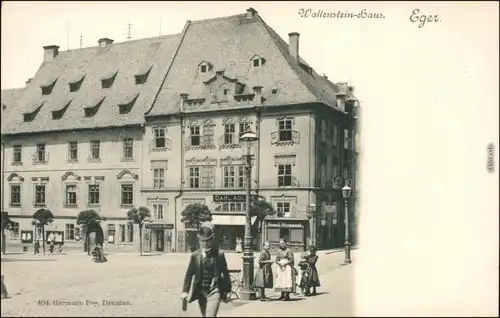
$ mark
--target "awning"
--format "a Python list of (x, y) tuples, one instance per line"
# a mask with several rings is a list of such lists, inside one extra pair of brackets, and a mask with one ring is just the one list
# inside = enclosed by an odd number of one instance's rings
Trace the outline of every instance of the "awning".
[[(212, 215), (212, 221), (211, 223), (215, 225), (239, 225), (243, 226), (245, 225), (246, 217), (243, 215)], [(257, 217), (252, 217), (251, 221), (252, 225), (255, 221)]]

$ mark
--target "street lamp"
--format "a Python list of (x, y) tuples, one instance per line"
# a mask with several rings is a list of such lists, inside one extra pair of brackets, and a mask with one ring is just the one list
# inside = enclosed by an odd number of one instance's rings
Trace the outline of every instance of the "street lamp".
[(249, 129), (240, 137), (240, 141), (243, 143), (244, 149), (244, 154), (246, 165), (246, 215), (245, 230), (243, 246), (243, 288), (241, 294), (241, 300), (256, 300), (256, 294), (253, 288), (254, 270), (254, 257), (252, 247), (251, 224), (251, 189), (252, 185), (251, 183), (252, 161), (253, 154), (252, 153), (252, 144), (259, 139), (256, 134)]
[(307, 208), (306, 215), (309, 220), (310, 218), (312, 222), (311, 227), (311, 244), (312, 246), (316, 246), (316, 206), (314, 203), (307, 206)]
[(345, 258), (344, 265), (346, 265), (351, 263), (350, 250), (350, 246), (349, 223), (348, 202), (349, 199), (351, 195), (351, 188), (346, 184), (342, 189), (342, 195), (345, 201)]

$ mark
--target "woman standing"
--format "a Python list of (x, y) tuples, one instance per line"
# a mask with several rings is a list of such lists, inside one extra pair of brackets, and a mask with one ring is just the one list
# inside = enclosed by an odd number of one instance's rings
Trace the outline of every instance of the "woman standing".
[(320, 287), (320, 283), (318, 271), (316, 267), (316, 264), (318, 260), (318, 256), (316, 254), (316, 250), (315, 246), (311, 246), (309, 250), (309, 255), (307, 259), (307, 262), (309, 266), (308, 271), (308, 282), (307, 284), (308, 288), (306, 296), (307, 295), (311, 295), (310, 292), (310, 287), (312, 287), (313, 291), (312, 290), (312, 295), (316, 295), (317, 294), (316, 287)]
[(277, 273), (276, 284), (275, 290), (281, 292), (281, 297), (277, 300), (290, 300), (290, 293), (295, 293), (296, 289), (295, 276), (296, 276), (294, 266), (294, 256), (292, 251), (287, 248), (286, 242), (282, 237), (280, 240), (280, 249), (276, 258), (276, 262), (278, 265)]
[(254, 287), (260, 288), (260, 297), (261, 301), (265, 301), (269, 300), (265, 295), (265, 288), (273, 288), (273, 280), (271, 264), (275, 261), (271, 260), (271, 255), (269, 250), (270, 246), (269, 242), (265, 242), (263, 249), (260, 254), (258, 263), (259, 267), (256, 272), (254, 283)]
[(236, 251), (237, 253), (241, 253), (242, 251), (242, 241), (240, 237), (237, 237), (236, 240)]

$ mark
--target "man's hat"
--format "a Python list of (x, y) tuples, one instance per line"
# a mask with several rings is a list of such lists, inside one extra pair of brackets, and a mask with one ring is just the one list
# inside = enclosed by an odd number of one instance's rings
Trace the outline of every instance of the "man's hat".
[(200, 224), (200, 228), (198, 234), (199, 239), (203, 241), (205, 241), (213, 237), (214, 233), (214, 227), (212, 223), (207, 221)]

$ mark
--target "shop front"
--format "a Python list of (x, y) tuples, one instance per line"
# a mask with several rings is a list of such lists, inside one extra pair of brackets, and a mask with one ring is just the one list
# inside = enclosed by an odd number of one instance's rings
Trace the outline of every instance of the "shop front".
[(307, 237), (308, 233), (307, 229), (308, 219), (286, 218), (270, 218), (265, 221), (265, 240), (269, 242), (274, 253), (279, 246), (279, 242), (280, 238), (285, 239), (290, 249), (294, 252), (303, 252), (306, 247)]
[[(212, 223), (215, 228), (215, 235), (221, 249), (227, 251), (232, 251), (236, 250), (237, 242), (240, 238), (242, 246), (245, 232), (246, 214), (246, 194), (217, 194), (212, 197), (213, 203), (215, 206), (212, 216)], [(251, 220), (252, 226), (256, 219), (254, 216)]]
[(172, 232), (174, 228), (174, 224), (164, 223), (147, 223), (144, 228), (144, 242), (143, 247), (145, 252), (172, 252)]

